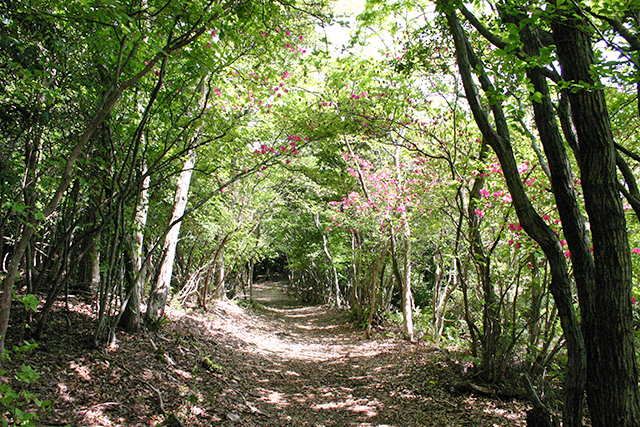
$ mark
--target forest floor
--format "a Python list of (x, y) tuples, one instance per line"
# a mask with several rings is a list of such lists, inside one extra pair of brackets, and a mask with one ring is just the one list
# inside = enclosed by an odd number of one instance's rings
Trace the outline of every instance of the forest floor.
[(255, 289), (255, 299), (259, 304), (249, 308), (223, 301), (211, 305), (206, 313), (201, 310), (185, 312), (167, 308), (169, 320), (158, 332), (144, 331), (138, 334), (118, 333), (116, 346), (103, 350), (90, 349), (89, 337), (94, 324), (90, 306), (72, 298), (67, 307), (62, 303), (53, 315), (48, 334), (36, 350), (29, 353), (14, 368), (23, 363), (43, 373), (38, 381), (27, 387), (40, 398), (52, 400), (49, 410), (41, 414), (38, 425), (105, 426), (310, 426), (314, 427), (345, 426), (411, 427), (416, 426), (524, 426), (527, 406), (524, 402), (479, 394), (459, 386), (466, 366), (456, 355), (425, 342), (411, 343), (393, 336), (392, 330), (377, 330), (372, 339), (364, 339), (363, 334), (346, 320), (345, 313), (325, 306), (303, 306), (292, 301), (276, 284), (262, 284)]

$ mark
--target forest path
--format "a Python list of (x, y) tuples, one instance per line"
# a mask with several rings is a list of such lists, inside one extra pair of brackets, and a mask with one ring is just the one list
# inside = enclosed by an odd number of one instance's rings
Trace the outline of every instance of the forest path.
[[(516, 401), (476, 395), (460, 386), (464, 363), (448, 352), (425, 342), (413, 343), (394, 337), (394, 330), (375, 330), (373, 339), (363, 339), (363, 332), (347, 322), (346, 313), (323, 306), (304, 306), (287, 297), (281, 284), (257, 284), (254, 295), (257, 304), (250, 308), (228, 301), (211, 302), (208, 311), (194, 309), (185, 311), (167, 307), (165, 314), (169, 319), (158, 332), (145, 331), (135, 334), (118, 332), (116, 345), (104, 350), (87, 347), (95, 323), (90, 303), (71, 298), (68, 308), (62, 302), (52, 314), (52, 323), (72, 324), (73, 328), (52, 328), (35, 352), (27, 356), (24, 362), (44, 374), (30, 389), (41, 399), (51, 399), (51, 410), (41, 413), (41, 425), (104, 426), (122, 426), (335, 427), (464, 427), (525, 426), (526, 405)], [(16, 361), (6, 378), (20, 371), (21, 361)]]
[(452, 383), (459, 381), (462, 367), (446, 353), (425, 343), (413, 344), (400, 339), (385, 337), (380, 330), (375, 339), (363, 339), (363, 332), (347, 321), (346, 312), (323, 306), (304, 306), (287, 296), (281, 283), (261, 283), (254, 290), (254, 301), (260, 304), (260, 309), (246, 310), (233, 306), (219, 304), (216, 309), (222, 311), (220, 329), (245, 345), (243, 350), (251, 355), (250, 372), (234, 377), (238, 382), (234, 386), (244, 389), (242, 411), (229, 412), (222, 423), (258, 426), (311, 426), (315, 427), (344, 426), (410, 427), (427, 426), (524, 426), (524, 407), (516, 402), (507, 402), (470, 395), (452, 395)]
[[(303, 305), (287, 295), (283, 284), (267, 282), (255, 284), (253, 298), (263, 309), (253, 311), (248, 315), (243, 311), (231, 310), (230, 324), (226, 325), (236, 338), (255, 346), (257, 350), (266, 355), (274, 355), (285, 360), (313, 362), (324, 362), (354, 356), (372, 356), (382, 351), (385, 344), (372, 340), (362, 341), (362, 333), (347, 320), (345, 312), (324, 306), (313, 306)], [(241, 321), (235, 321), (238, 315), (242, 317)]]

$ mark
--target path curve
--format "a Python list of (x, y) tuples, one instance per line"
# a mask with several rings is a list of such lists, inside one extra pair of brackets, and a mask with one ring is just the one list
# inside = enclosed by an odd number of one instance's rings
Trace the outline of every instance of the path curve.
[(116, 344), (108, 349), (96, 349), (86, 345), (95, 325), (91, 304), (72, 298), (68, 307), (62, 304), (52, 314), (52, 322), (73, 324), (74, 328), (52, 328), (35, 352), (12, 366), (11, 379), (24, 362), (43, 374), (30, 388), (39, 398), (51, 400), (51, 410), (41, 414), (41, 425), (106, 426), (137, 426), (314, 427), (513, 427), (525, 425), (524, 417), (527, 407), (518, 402), (477, 395), (459, 388), (464, 365), (455, 355), (424, 342), (412, 343), (393, 337), (393, 329), (376, 330), (373, 339), (363, 339), (363, 333), (348, 323), (345, 312), (321, 306), (303, 306), (290, 299), (280, 284), (259, 284), (255, 290), (256, 306), (244, 309), (238, 302), (222, 301), (210, 304), (209, 311), (165, 309), (169, 319), (158, 332), (145, 330), (133, 335), (118, 331)]
[(227, 326), (236, 338), (253, 345), (262, 353), (276, 356), (284, 359), (323, 362), (355, 356), (372, 357), (386, 350), (389, 343), (362, 339), (362, 333), (347, 321), (346, 312), (323, 306), (311, 306), (301, 304), (287, 295), (284, 285), (280, 283), (264, 283), (255, 285), (254, 300), (264, 309), (250, 312), (227, 306), (223, 309), (229, 317)]
[(480, 396), (456, 394), (450, 384), (462, 373), (458, 363), (446, 353), (425, 343), (412, 344), (400, 339), (383, 337), (381, 331), (375, 339), (365, 340), (362, 333), (347, 322), (345, 312), (322, 306), (302, 306), (287, 296), (282, 284), (258, 284), (254, 290), (254, 299), (261, 309), (247, 310), (234, 305), (222, 304), (217, 305), (216, 328), (244, 345), (243, 350), (249, 357), (243, 366), (252, 372), (242, 374), (237, 386), (242, 388), (246, 406), (252, 417), (227, 415), (220, 425), (338, 427), (343, 426), (376, 427), (469, 426), (524, 426), (525, 407), (517, 402), (505, 402)]

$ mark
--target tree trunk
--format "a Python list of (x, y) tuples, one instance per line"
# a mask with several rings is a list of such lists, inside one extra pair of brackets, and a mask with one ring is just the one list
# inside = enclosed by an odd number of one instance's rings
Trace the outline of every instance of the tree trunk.
[(551, 24), (564, 80), (579, 86), (568, 94), (577, 135), (582, 185), (587, 213), (589, 217), (595, 265), (595, 282), (585, 284), (590, 287), (580, 294), (580, 304), (587, 357), (587, 399), (593, 427), (609, 426), (628, 427), (640, 425), (640, 395), (634, 345), (634, 332), (632, 324), (631, 289), (632, 266), (625, 218), (617, 182), (614, 142), (604, 93), (593, 73), (594, 58), (590, 36), (586, 31), (591, 25), (580, 18), (579, 12), (571, 7), (566, 13)]
[(101, 231), (99, 230), (92, 236), (91, 240), (90, 247), (88, 251), (90, 271), (89, 288), (91, 295), (96, 295), (98, 290), (100, 286), (101, 277), (100, 268), (100, 255), (99, 244), (101, 237)]
[[(469, 200), (467, 212), (471, 258), (477, 270), (477, 275), (482, 286), (483, 300), (483, 329), (481, 337), (482, 341), (482, 353), (481, 372), (487, 381), (499, 381), (501, 374), (499, 367), (500, 363), (498, 357), (501, 345), (502, 333), (500, 301), (496, 294), (491, 275), (491, 253), (487, 255), (480, 231), (480, 227), (482, 223), (482, 218), (476, 211), (480, 197), (480, 191), (485, 185), (484, 170), (480, 169), (478, 175), (474, 180), (472, 189), (469, 193)], [(478, 158), (481, 162), (485, 157), (487, 142), (483, 140)]]
[[(414, 341), (413, 308), (413, 301), (411, 283), (411, 230), (408, 216), (406, 210), (400, 212), (401, 223), (403, 232), (402, 243), (402, 261), (401, 290), (403, 318), (403, 332), (407, 340)], [(398, 182), (402, 182), (403, 178), (400, 174), (400, 147), (396, 144), (394, 155), (394, 164), (397, 172), (397, 178)], [(392, 230), (392, 243), (394, 247), (393, 251), (394, 263), (397, 258), (395, 252), (395, 237)]]
[(402, 271), (398, 262), (398, 256), (396, 236), (392, 229), (390, 233), (391, 253), (393, 271), (401, 293), (401, 301), (403, 317), (403, 333), (406, 340), (414, 341), (414, 332), (412, 311), (413, 307), (411, 288), (411, 275), (410, 254), (411, 248), (409, 238), (405, 236), (402, 243)]
[[(403, 278), (402, 295), (403, 317), (403, 331), (407, 340), (414, 341), (413, 305), (412, 289), (411, 284), (411, 247), (410, 236), (406, 235), (403, 239)], [(405, 225), (408, 233), (408, 225), (405, 221)]]
[(222, 299), (225, 295), (225, 264), (223, 252), (223, 247), (220, 250), (220, 256), (216, 262), (215, 277), (215, 285), (214, 298), (218, 299)]
[(335, 298), (334, 302), (337, 308), (340, 308), (342, 304), (342, 299), (340, 291), (338, 275), (337, 269), (334, 263), (328, 247), (328, 240), (326, 234), (321, 230), (321, 226), (319, 220), (319, 215), (316, 213), (314, 216), (314, 220), (317, 228), (321, 232), (323, 241), (323, 250), (328, 260), (331, 267), (332, 273), (332, 284), (330, 288), (330, 294), (333, 293)]
[(132, 243), (131, 252), (135, 269), (135, 274), (131, 286), (129, 299), (125, 307), (121, 323), (124, 329), (129, 332), (138, 332), (141, 322), (141, 315), (140, 308), (142, 301), (142, 291), (147, 275), (147, 265), (144, 261), (144, 231), (147, 221), (149, 205), (149, 197), (150, 177), (147, 173), (146, 165), (143, 161), (142, 171), (141, 171), (143, 178), (140, 196), (140, 200), (136, 209), (135, 221), (135, 239)]
[[(568, 356), (565, 385), (565, 392), (572, 399), (581, 399), (586, 370), (583, 338), (574, 308), (571, 290), (571, 281), (566, 261), (557, 235), (544, 221), (532, 206), (519, 175), (517, 165), (510, 142), (509, 130), (506, 118), (499, 102), (495, 100), (491, 105), (493, 121), (489, 118), (480, 102), (479, 94), (472, 73), (474, 69), (480, 71), (478, 77), (483, 90), (490, 94), (495, 92), (492, 82), (483, 70), (482, 64), (473, 51), (453, 9), (444, 0), (438, 3), (445, 14), (454, 39), (458, 65), (468, 101), (475, 120), (484, 137), (498, 156), (518, 216), (525, 232), (537, 242), (547, 257), (550, 266), (552, 278), (549, 288), (554, 298), (566, 339)], [(571, 414), (569, 419), (575, 419), (575, 414)]]
[(380, 278), (384, 273), (385, 257), (384, 250), (381, 246), (379, 253), (376, 255), (372, 265), (370, 289), (370, 303), (368, 317), (365, 332), (365, 338), (367, 339), (371, 338), (371, 331), (373, 322), (377, 308), (377, 304), (378, 282), (381, 281)]
[(185, 162), (177, 184), (174, 202), (174, 207), (170, 223), (170, 229), (165, 238), (162, 255), (160, 271), (156, 282), (150, 294), (145, 315), (145, 320), (153, 324), (157, 323), (163, 315), (165, 307), (171, 288), (171, 280), (176, 250), (182, 218), (187, 204), (189, 187), (196, 159), (196, 154), (194, 150), (191, 150)]

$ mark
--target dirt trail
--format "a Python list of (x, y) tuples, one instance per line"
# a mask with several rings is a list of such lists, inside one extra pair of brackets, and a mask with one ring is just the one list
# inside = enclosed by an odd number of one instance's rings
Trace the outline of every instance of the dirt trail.
[[(248, 346), (244, 350), (258, 359), (258, 365), (252, 365), (254, 380), (239, 383), (248, 394), (246, 405), (258, 418), (241, 418), (240, 425), (281, 426), (364, 426), (390, 427), (435, 426), (524, 426), (524, 407), (516, 402), (506, 402), (473, 395), (451, 395), (451, 381), (459, 380), (461, 369), (457, 362), (436, 348), (423, 343), (414, 345), (403, 340), (379, 336), (375, 339), (365, 340), (362, 333), (346, 321), (345, 313), (322, 306), (303, 306), (287, 297), (279, 284), (262, 284), (255, 289), (254, 298), (265, 310), (247, 311), (234, 306), (219, 305), (217, 309), (224, 312), (218, 328)], [(227, 425), (233, 425), (233, 416), (228, 416)]]
[(103, 426), (226, 426), (397, 427), (524, 426), (525, 406), (520, 403), (455, 391), (463, 368), (453, 356), (423, 342), (416, 344), (384, 336), (381, 330), (374, 339), (367, 340), (346, 321), (344, 312), (317, 306), (302, 306), (288, 298), (279, 284), (257, 285), (254, 296), (259, 308), (246, 309), (229, 302), (218, 302), (205, 313), (195, 310), (186, 313), (168, 308), (170, 320), (159, 333), (119, 334), (116, 346), (106, 351), (87, 348), (87, 337), (94, 324), (89, 305), (72, 301), (70, 313), (60, 308), (53, 316), (53, 322), (74, 323), (72, 330), (61, 335), (50, 334), (37, 351), (25, 361), (44, 374), (32, 389), (39, 397), (52, 399), (51, 411), (42, 415), (42, 425)]
[(220, 304), (217, 308), (223, 310), (230, 316), (224, 328), (242, 341), (254, 345), (259, 352), (267, 356), (272, 355), (284, 360), (298, 361), (321, 362), (348, 358), (355, 355), (371, 357), (385, 350), (384, 342), (363, 341), (361, 332), (357, 331), (345, 318), (345, 313), (325, 306), (304, 306), (289, 297), (279, 283), (258, 284), (254, 290), (254, 300), (265, 309), (248, 313), (244, 310)]

